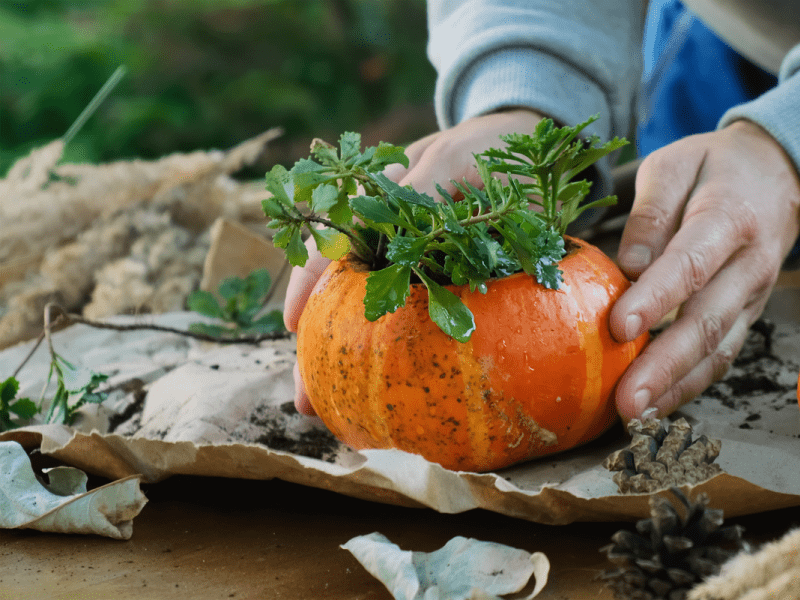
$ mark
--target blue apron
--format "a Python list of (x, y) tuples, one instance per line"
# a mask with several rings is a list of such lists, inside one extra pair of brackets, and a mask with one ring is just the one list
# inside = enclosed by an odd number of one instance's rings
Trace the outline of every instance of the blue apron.
[[(642, 157), (659, 148), (686, 136), (715, 130), (719, 120), (729, 107), (752, 100), (776, 85), (778, 79), (748, 61), (719, 38), (697, 18), (678, 0), (651, 0), (646, 21), (643, 43), (643, 83), (639, 109), (636, 142), (638, 154)], [(800, 258), (800, 239), (791, 252), (788, 263), (796, 263)]]

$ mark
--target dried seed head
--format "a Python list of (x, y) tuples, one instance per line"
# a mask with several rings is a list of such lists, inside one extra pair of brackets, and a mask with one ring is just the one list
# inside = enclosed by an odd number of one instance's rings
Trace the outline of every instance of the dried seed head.
[(649, 418), (643, 422), (634, 419), (629, 422), (627, 429), (632, 438), (630, 445), (611, 454), (603, 463), (606, 468), (617, 473), (613, 478), (621, 493), (649, 493), (670, 487), (703, 482), (721, 472), (721, 468), (712, 462), (718, 457), (721, 447), (721, 440), (709, 440), (705, 435), (692, 442), (692, 428), (686, 419), (680, 418), (665, 429), (661, 421)]

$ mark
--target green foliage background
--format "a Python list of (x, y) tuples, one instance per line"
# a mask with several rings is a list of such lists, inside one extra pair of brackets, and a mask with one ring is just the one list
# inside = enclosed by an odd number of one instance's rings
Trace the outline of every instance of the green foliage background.
[(273, 126), (281, 126), (285, 132), (269, 160), (289, 163), (306, 154), (312, 137), (336, 138), (345, 130), (362, 131), (369, 128), (398, 144), (413, 140), (435, 128), (430, 107), (435, 75), (425, 55), (426, 31), (425, 0), (5, 0), (0, 5), (0, 176), (29, 149), (62, 135), (118, 65), (126, 66), (127, 75), (66, 150), (65, 160), (98, 162), (131, 157), (153, 158), (177, 151), (230, 147)]

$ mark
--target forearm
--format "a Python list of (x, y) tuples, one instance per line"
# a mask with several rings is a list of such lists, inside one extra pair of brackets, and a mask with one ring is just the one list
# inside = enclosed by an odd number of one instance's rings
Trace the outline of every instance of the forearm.
[[(440, 127), (446, 129), (467, 119), (509, 106), (529, 107), (564, 124), (574, 125), (597, 113), (601, 117), (584, 132), (597, 135), (602, 139), (627, 135), (631, 129), (633, 100), (640, 78), (641, 35), (644, 8), (639, 0), (599, 0), (592, 2), (529, 0), (518, 2), (495, 0), (471, 0), (465, 1), (429, 0), (429, 55), (438, 72), (435, 104)], [(601, 168), (600, 194), (611, 193), (607, 165)]]
[(465, 2), (430, 0), (429, 5), (429, 55), (438, 72), (436, 104), (440, 127), (447, 128), (466, 119), (506, 105), (528, 106), (565, 123), (579, 122), (595, 112), (602, 114), (594, 132), (604, 138), (628, 133), (631, 120), (631, 102), (640, 78), (640, 61), (643, 8), (638, 0), (599, 0), (589, 3), (584, 2), (532, 0), (513, 2), (506, 0), (469, 0)]

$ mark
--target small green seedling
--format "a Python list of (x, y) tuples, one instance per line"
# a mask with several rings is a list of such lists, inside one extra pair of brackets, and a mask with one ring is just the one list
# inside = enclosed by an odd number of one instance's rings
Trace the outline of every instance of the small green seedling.
[(256, 335), (284, 330), (282, 312), (274, 309), (263, 316), (259, 316), (271, 286), (271, 279), (267, 270), (261, 269), (252, 272), (245, 278), (233, 277), (225, 279), (219, 286), (218, 292), (223, 300), (221, 304), (211, 292), (200, 290), (193, 292), (187, 300), (188, 308), (203, 315), (221, 320), (222, 324), (193, 323), (188, 331), (228, 339), (248, 335)]
[[(99, 385), (108, 379), (108, 375), (100, 374), (83, 369), (79, 369), (58, 354), (53, 354), (48, 381), (48, 385), (55, 372), (57, 387), (56, 392), (44, 418), (44, 424), (61, 424), (72, 425), (76, 418), (78, 409), (87, 404), (101, 404), (107, 397), (107, 393), (97, 391)], [(41, 400), (38, 409), (42, 409)]]
[[(32, 419), (38, 412), (38, 408), (34, 402), (28, 398), (16, 398), (19, 388), (19, 381), (13, 376), (0, 383), (0, 432), (15, 429), (23, 425), (23, 422)], [(19, 420), (15, 419), (15, 415)]]
[[(61, 424), (72, 425), (75, 421), (78, 409), (87, 404), (101, 404), (107, 397), (107, 393), (96, 390), (109, 376), (77, 368), (58, 354), (54, 354), (51, 362), (48, 385), (55, 373), (57, 386), (55, 394), (42, 421), (45, 424)], [(19, 428), (42, 412), (43, 406), (43, 398), (37, 403), (28, 398), (16, 398), (19, 391), (19, 381), (13, 376), (0, 383), (0, 432)]]

